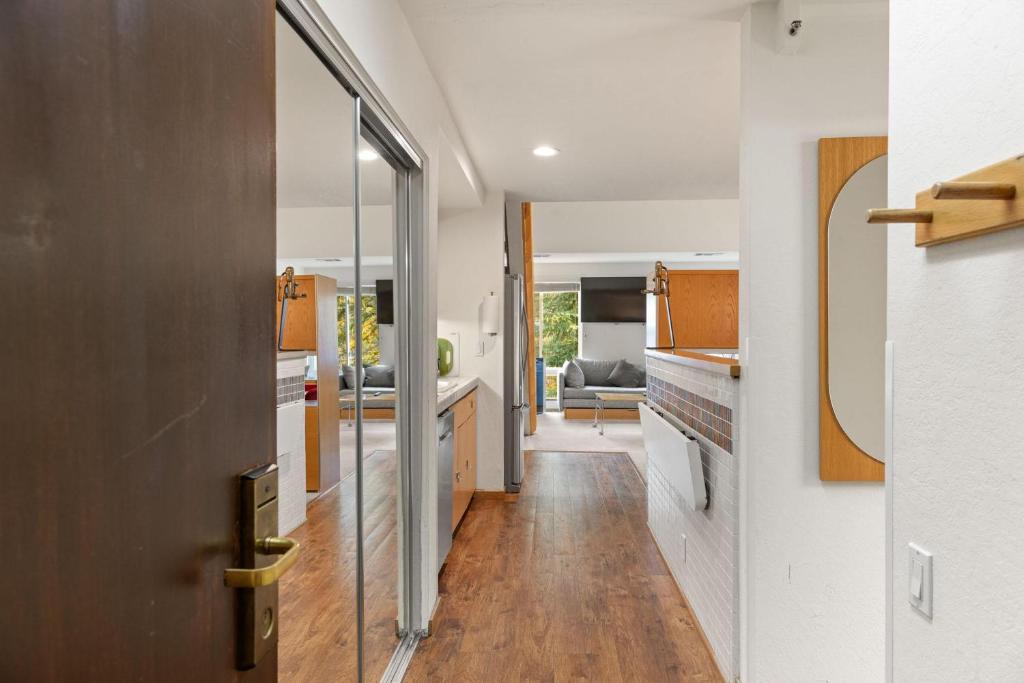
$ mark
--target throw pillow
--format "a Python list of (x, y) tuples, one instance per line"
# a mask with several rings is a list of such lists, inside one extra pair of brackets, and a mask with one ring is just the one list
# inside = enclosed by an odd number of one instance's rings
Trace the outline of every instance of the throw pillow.
[(609, 386), (608, 378), (618, 362), (614, 360), (599, 360), (578, 358), (574, 360), (580, 367), (584, 375), (584, 382), (585, 386)]
[(364, 387), (390, 388), (394, 388), (394, 367), (387, 365), (377, 365), (375, 366), (368, 366), (364, 368), (364, 372), (365, 378), (364, 383)]
[(628, 388), (641, 387), (641, 382), (644, 378), (644, 374), (641, 369), (623, 359), (618, 362), (608, 378), (611, 385), (619, 387)]
[(565, 386), (572, 388), (583, 388), (585, 384), (584, 373), (578, 364), (574, 360), (570, 360), (565, 363), (563, 370), (565, 378)]
[(355, 371), (354, 366), (344, 365), (342, 367), (342, 375), (344, 383), (342, 387), (344, 389), (354, 389), (356, 384)]

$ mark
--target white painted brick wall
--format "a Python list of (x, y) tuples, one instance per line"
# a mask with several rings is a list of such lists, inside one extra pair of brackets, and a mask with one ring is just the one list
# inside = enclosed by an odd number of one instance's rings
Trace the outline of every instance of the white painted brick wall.
[[(717, 662), (726, 680), (732, 680), (738, 671), (739, 637), (738, 606), (738, 467), (735, 456), (693, 431), (671, 416), (666, 416), (698, 440), (709, 493), (709, 509), (693, 512), (687, 508), (680, 494), (652, 462), (648, 462), (648, 523), (676, 581), (685, 595), (711, 646)], [(654, 358), (647, 358), (647, 374), (733, 409), (733, 451), (738, 452), (735, 441), (736, 435), (738, 392), (737, 380)]]

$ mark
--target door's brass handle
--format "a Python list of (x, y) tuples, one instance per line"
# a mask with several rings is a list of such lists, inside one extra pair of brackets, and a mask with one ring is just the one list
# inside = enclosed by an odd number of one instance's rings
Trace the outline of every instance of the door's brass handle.
[(286, 537), (267, 537), (256, 541), (256, 553), (263, 555), (282, 555), (279, 559), (269, 566), (251, 569), (237, 568), (228, 568), (224, 570), (224, 581), (226, 586), (234, 588), (254, 588), (273, 584), (292, 567), (298, 558), (300, 545), (296, 540)]

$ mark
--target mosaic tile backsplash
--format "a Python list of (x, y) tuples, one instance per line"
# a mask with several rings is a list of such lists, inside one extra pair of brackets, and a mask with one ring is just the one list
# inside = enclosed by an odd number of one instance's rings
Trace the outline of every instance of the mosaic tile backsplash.
[(677, 582), (684, 593), (712, 647), (713, 653), (726, 680), (732, 680), (738, 671), (739, 633), (738, 610), (738, 465), (735, 458), (737, 435), (735, 431), (739, 380), (657, 358), (647, 357), (647, 402), (664, 414), (666, 419), (698, 441), (710, 503), (706, 510), (691, 511), (667, 475), (648, 461), (648, 523)]
[(304, 399), (305, 394), (305, 379), (303, 375), (289, 377), (277, 378), (277, 407), (282, 405)]

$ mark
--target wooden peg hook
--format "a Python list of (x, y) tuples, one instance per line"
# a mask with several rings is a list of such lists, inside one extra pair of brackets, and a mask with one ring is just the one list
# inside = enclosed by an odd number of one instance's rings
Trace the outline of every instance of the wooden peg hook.
[(876, 224), (903, 223), (931, 223), (933, 219), (933, 212), (929, 211), (914, 209), (868, 209), (866, 218), (867, 223)]
[(1008, 200), (1016, 197), (1016, 186), (1012, 183), (973, 181), (948, 181), (935, 183), (931, 190), (932, 197), (936, 199), (958, 199), (962, 200), (973, 199), (999, 199)]

